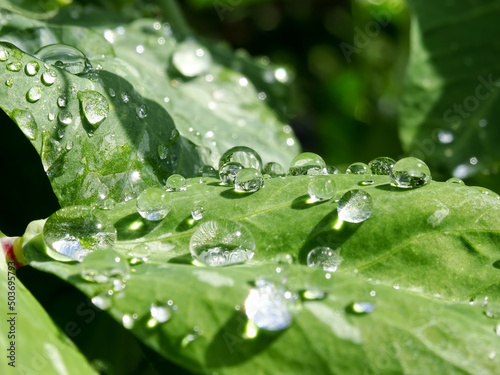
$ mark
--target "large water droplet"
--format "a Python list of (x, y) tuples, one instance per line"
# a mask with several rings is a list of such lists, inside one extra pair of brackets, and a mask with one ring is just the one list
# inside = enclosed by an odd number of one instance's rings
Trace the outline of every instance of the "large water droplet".
[(339, 220), (354, 223), (359, 223), (371, 217), (373, 204), (371, 196), (364, 191), (355, 189), (356, 190), (351, 190), (345, 193), (340, 199), (337, 207)]
[(195, 203), (191, 211), (192, 218), (195, 220), (200, 220), (202, 219), (205, 212), (205, 208), (199, 203)]
[(8, 60), (8, 59), (10, 55), (9, 51), (5, 49), (6, 48), (0, 46), (0, 61), (4, 61)]
[(38, 134), (38, 127), (33, 117), (29, 111), (16, 109), (12, 113), (12, 117), (24, 133), (30, 140), (34, 140)]
[(38, 101), (42, 96), (43, 92), (43, 88), (41, 86), (37, 85), (29, 89), (26, 95), (27, 100), (32, 103), (34, 103)]
[(395, 160), (389, 157), (378, 157), (369, 162), (368, 166), (370, 170), (373, 175), (390, 175), (395, 163)]
[(222, 219), (213, 220), (200, 224), (191, 237), (189, 246), (191, 254), (196, 261), (209, 266), (222, 266), (244, 262), (252, 258), (254, 254), (255, 244), (252, 236), (248, 230), (240, 224), (233, 221)]
[(31, 61), (25, 65), (25, 73), (29, 76), (35, 76), (38, 72), (40, 67), (38, 62), (36, 61)]
[(127, 280), (130, 274), (130, 269), (128, 264), (124, 258), (120, 254), (113, 250), (97, 250), (87, 255), (80, 265), (81, 275), (85, 280), (98, 283), (105, 283), (112, 282), (115, 278), (123, 281)]
[(307, 257), (307, 265), (310, 267), (317, 267), (329, 272), (335, 272), (341, 263), (342, 263), (343, 259), (340, 255), (340, 249), (333, 250), (328, 247), (317, 247), (310, 251)]
[(352, 164), (346, 169), (346, 174), (350, 174), (363, 175), (368, 173), (368, 170), (369, 168), (367, 164), (360, 162), (356, 162)]
[(256, 288), (251, 289), (248, 296), (245, 301), (245, 307), (246, 317), (258, 327), (270, 331), (276, 331), (285, 329), (291, 324), (292, 318), (292, 314), (289, 306), (291, 302), (285, 297), (286, 291), (282, 288), (276, 286), (271, 282), (259, 278), (256, 282)]
[(221, 157), (219, 161), (219, 172), (223, 166), (231, 162), (236, 162), (241, 164), (245, 168), (254, 168), (261, 172), (263, 165), (262, 160), (259, 154), (254, 150), (248, 147), (244, 146), (238, 146), (227, 150)]
[(371, 303), (367, 302), (356, 302), (352, 304), (348, 310), (349, 311), (356, 314), (366, 314), (371, 313), (375, 310), (375, 306)]
[(7, 64), (6, 68), (10, 71), (17, 72), (21, 70), (23, 66), (21, 62), (17, 61), (15, 61)]
[(209, 70), (212, 60), (209, 52), (202, 46), (194, 40), (187, 40), (178, 44), (173, 54), (172, 61), (176, 69), (183, 75), (187, 77), (195, 77)]
[(314, 153), (306, 152), (298, 154), (292, 161), (289, 170), (289, 174), (293, 176), (304, 175), (318, 175), (327, 173), (326, 168), (326, 164), (322, 158), (318, 155)]
[(237, 174), (234, 181), (235, 191), (240, 192), (255, 192), (264, 187), (264, 179), (261, 173), (257, 169), (253, 168), (242, 168)]
[(428, 167), (422, 160), (412, 157), (407, 157), (396, 162), (392, 170), (391, 175), (392, 180), (391, 185), (401, 188), (413, 188), (422, 186), (428, 184), (431, 180), (431, 173)]
[(286, 173), (283, 167), (279, 163), (275, 162), (270, 162), (265, 165), (265, 166), (263, 170), (263, 173), (268, 175), (272, 177), (273, 178), (278, 177), (282, 177), (286, 175)]
[(53, 44), (42, 47), (34, 55), (45, 62), (65, 70), (74, 75), (86, 72), (92, 69), (92, 67), (86, 56), (79, 50), (71, 46), (63, 44)]
[(233, 185), (237, 174), (244, 168), (243, 165), (237, 162), (229, 162), (220, 168), (219, 173), (219, 177), (222, 183), (226, 185)]
[(137, 210), (142, 217), (147, 220), (153, 221), (157, 221), (161, 220), (168, 214), (172, 207), (170, 197), (167, 192), (163, 189), (159, 188), (149, 188), (140, 194), (137, 200)]
[(325, 201), (331, 199), (334, 195), (336, 190), (335, 185), (331, 177), (327, 175), (322, 175), (318, 176), (314, 176), (310, 181), (308, 185), (308, 192), (312, 200), (317, 201)]
[(149, 247), (145, 244), (138, 244), (132, 249), (128, 252), (128, 256), (130, 257), (129, 263), (133, 265), (142, 263), (147, 261), (151, 255), (151, 251)]
[(71, 123), (73, 119), (72, 113), (66, 110), (63, 110), (59, 112), (58, 116), (58, 120), (63, 126), (71, 124)]
[(42, 74), (42, 78), (41, 79), (43, 84), (47, 86), (51, 86), (55, 81), (57, 77), (57, 72), (56, 74), (55, 70), (49, 69)]
[(171, 191), (182, 191), (186, 190), (187, 186), (186, 180), (182, 175), (178, 174), (174, 174), (170, 176), (169, 176), (166, 182), (166, 188)]
[(48, 218), (43, 229), (43, 237), (45, 244), (49, 246), (55, 252), (75, 260), (81, 261), (91, 252), (95, 250), (112, 248), (116, 241), (116, 231), (112, 223), (103, 212), (83, 206), (64, 207), (57, 211)]
[(78, 92), (78, 98), (81, 104), (83, 112), (87, 121), (96, 129), (102, 121), (107, 118), (109, 111), (109, 106), (108, 102), (104, 96), (100, 93), (95, 91), (87, 90), (89, 91), (82, 91)]

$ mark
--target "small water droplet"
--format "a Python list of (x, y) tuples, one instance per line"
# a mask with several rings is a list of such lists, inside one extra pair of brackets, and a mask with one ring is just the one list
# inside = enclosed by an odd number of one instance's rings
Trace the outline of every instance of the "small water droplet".
[(186, 179), (181, 175), (177, 174), (172, 174), (174, 175), (169, 176), (166, 182), (166, 188), (170, 191), (185, 191), (187, 187)]
[(21, 62), (17, 61), (15, 61), (7, 64), (6, 66), (9, 71), (17, 72), (21, 70), (23, 66)]
[(317, 267), (329, 272), (335, 272), (343, 260), (342, 256), (340, 254), (340, 249), (333, 250), (328, 247), (317, 247), (310, 251), (307, 257), (307, 265), (310, 267)]
[(130, 272), (129, 265), (121, 255), (115, 251), (107, 249), (109, 250), (97, 250), (87, 255), (80, 265), (81, 277), (88, 281), (99, 283), (108, 283), (113, 281), (113, 279), (119, 279), (123, 281), (129, 278)]
[(146, 117), (147, 117), (147, 108), (145, 104), (141, 105), (136, 107), (136, 113), (138, 117), (138, 118), (143, 119)]
[(362, 186), (367, 186), (375, 184), (374, 183), (374, 181), (372, 180), (366, 180), (362, 181), (358, 184)]
[(50, 44), (39, 49), (34, 55), (45, 62), (65, 70), (72, 74), (80, 74), (92, 70), (92, 66), (86, 56), (79, 50), (71, 46), (63, 44)]
[(137, 318), (137, 314), (124, 314), (122, 318), (122, 322), (123, 326), (127, 329), (132, 329), (135, 324), (135, 322)]
[(301, 298), (304, 300), (322, 300), (326, 298), (327, 294), (327, 293), (321, 290), (314, 289), (310, 289), (308, 290), (303, 290), (300, 294)]
[(470, 187), (480, 192), (481, 193), (493, 198), (499, 198), (499, 195), (495, 192), (489, 189), (479, 186), (472, 186)]
[(149, 247), (145, 244), (138, 244), (132, 249), (128, 252), (128, 256), (130, 257), (129, 262), (130, 264), (134, 265), (142, 263), (147, 261), (151, 255), (151, 251)]
[(340, 199), (337, 206), (338, 216), (341, 221), (356, 223), (363, 222), (371, 216), (373, 203), (370, 195), (364, 191), (355, 189), (356, 190), (351, 190), (345, 193)]
[(104, 96), (100, 93), (95, 91), (88, 90), (86, 91), (80, 91), (77, 96), (80, 101), (82, 109), (86, 119), (90, 125), (92, 125), (94, 129), (98, 127), (107, 117), (109, 112), (109, 106), (108, 102)]
[(240, 224), (233, 221), (221, 219), (201, 223), (191, 237), (189, 247), (193, 259), (208, 266), (224, 266), (232, 264), (245, 262), (254, 256), (255, 243), (252, 236), (248, 230)]
[(12, 117), (24, 133), (28, 138), (28, 139), (33, 140), (37, 138), (38, 132), (38, 127), (33, 117), (29, 111), (16, 109), (12, 113)]
[(292, 319), (292, 314), (290, 310), (290, 301), (285, 296), (286, 291), (283, 288), (275, 286), (272, 282), (261, 279), (255, 281), (256, 288), (251, 289), (248, 296), (245, 301), (245, 311), (247, 318), (259, 328), (270, 331), (277, 331), (285, 329), (290, 326)]
[(194, 326), (192, 331), (185, 336), (184, 337), (181, 342), (181, 347), (185, 348), (188, 345), (200, 337), (202, 333), (198, 326)]
[(261, 171), (263, 167), (262, 160), (260, 156), (256, 151), (251, 148), (244, 146), (238, 146), (227, 150), (221, 157), (219, 161), (219, 172), (222, 167), (228, 163), (232, 162), (236, 162), (241, 164), (245, 168), (254, 168), (259, 171)]
[(55, 70), (49, 69), (44, 72), (41, 79), (42, 83), (47, 86), (51, 86), (55, 81), (57, 77), (57, 74)]
[(328, 165), (327, 164), (326, 170), (326, 174), (332, 175), (335, 174), (339, 174), (340, 172), (340, 170), (334, 166)]
[(27, 100), (32, 103), (34, 103), (38, 101), (42, 96), (43, 92), (43, 88), (40, 86), (36, 85), (29, 89), (26, 95)]
[(170, 197), (167, 192), (163, 189), (159, 188), (149, 188), (140, 194), (137, 200), (137, 210), (142, 217), (147, 220), (152, 221), (157, 221), (161, 220), (168, 214), (172, 207)]
[(371, 303), (367, 302), (355, 302), (350, 306), (349, 311), (356, 314), (366, 314), (371, 313), (375, 310), (375, 306)]
[(395, 163), (395, 160), (389, 157), (378, 157), (370, 161), (368, 165), (372, 175), (390, 175)]
[(109, 88), (108, 92), (111, 97), (115, 97), (116, 95), (116, 93), (114, 89), (110, 88)]
[(195, 203), (191, 211), (191, 215), (194, 220), (200, 220), (202, 219), (205, 212), (205, 208), (199, 203)]
[(447, 129), (439, 129), (437, 133), (438, 138), (439, 142), (443, 144), (447, 144), (452, 143), (454, 139), (454, 135), (452, 131)]
[(116, 231), (112, 223), (103, 212), (83, 206), (73, 206), (60, 209), (51, 215), (47, 220), (43, 229), (43, 237), (45, 244), (57, 253), (75, 260), (81, 261), (91, 252), (95, 250), (106, 249), (112, 248), (116, 240)]
[(317, 175), (326, 174), (326, 164), (322, 158), (318, 155), (314, 153), (306, 152), (297, 155), (292, 161), (289, 170), (289, 174), (293, 176), (304, 175)]
[(281, 264), (288, 265), (293, 263), (293, 257), (289, 254), (278, 254), (275, 258), (275, 262), (279, 264)]
[(228, 162), (221, 167), (219, 171), (219, 178), (224, 185), (234, 185), (234, 182), (237, 174), (244, 168), (243, 165), (237, 162)]
[(173, 54), (172, 59), (173, 64), (178, 71), (185, 77), (195, 77), (208, 71), (211, 65), (212, 60), (209, 51), (194, 40), (187, 40), (178, 44)]
[(150, 310), (151, 318), (155, 322), (148, 322), (148, 326), (155, 325), (154, 323), (165, 323), (171, 318), (172, 314), (172, 305), (171, 301), (162, 303), (158, 302), (151, 305)]
[(368, 173), (368, 170), (369, 168), (367, 164), (359, 162), (356, 162), (352, 164), (346, 169), (346, 174), (350, 174), (363, 175)]
[(270, 162), (265, 165), (265, 166), (263, 170), (263, 173), (268, 175), (273, 178), (278, 177), (283, 177), (287, 174), (282, 166), (282, 165), (276, 162)]
[(255, 192), (264, 187), (264, 179), (261, 173), (257, 169), (253, 168), (244, 168), (239, 171), (235, 177), (234, 181), (235, 191), (248, 193), (249, 192)]
[(445, 182), (452, 184), (461, 185), (465, 186), (465, 185), (464, 181), (458, 178), (454, 177), (450, 178)]
[(200, 172), (201, 176), (206, 177), (218, 178), (218, 172), (210, 165), (204, 165), (200, 168)]
[(314, 176), (310, 181), (308, 185), (308, 192), (312, 200), (317, 201), (326, 201), (330, 199), (334, 196), (336, 190), (335, 185), (331, 177), (327, 175), (320, 175), (318, 176)]
[(63, 125), (70, 125), (73, 119), (72, 113), (66, 110), (63, 110), (59, 112), (58, 117), (58, 121)]
[(36, 61), (31, 61), (25, 65), (25, 73), (29, 76), (35, 76), (38, 72), (40, 67), (38, 62)]
[(8, 59), (10, 55), (9, 51), (5, 49), (6, 48), (0, 46), (0, 61), (4, 61), (8, 60)]
[(376, 292), (375, 291), (371, 291), (370, 294), (371, 297), (375, 297), (376, 296)]
[(124, 103), (128, 103), (130, 100), (130, 98), (127, 92), (123, 91), (120, 96), (121, 96), (121, 98)]
[(95, 306), (102, 310), (104, 310), (108, 309), (111, 305), (111, 301), (107, 292), (103, 292), (103, 293), (97, 295), (92, 298), (91, 301)]
[(391, 175), (392, 181), (390, 185), (401, 188), (413, 188), (422, 186), (431, 182), (431, 174), (429, 169), (425, 163), (421, 160), (413, 157), (407, 157), (396, 162), (392, 170)]
[(59, 96), (57, 100), (57, 104), (59, 108), (65, 108), (67, 105), (67, 97), (65, 96)]

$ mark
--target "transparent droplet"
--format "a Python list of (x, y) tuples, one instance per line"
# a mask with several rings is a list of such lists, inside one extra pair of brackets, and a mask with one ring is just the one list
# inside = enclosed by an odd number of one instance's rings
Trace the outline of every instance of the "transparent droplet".
[(32, 140), (36, 139), (38, 132), (38, 127), (31, 113), (27, 110), (23, 110), (15, 109), (11, 115), (13, 119), (29, 139)]
[(181, 347), (183, 348), (187, 347), (190, 343), (194, 341), (200, 337), (202, 333), (198, 326), (194, 326), (196, 327), (193, 327), (192, 331), (186, 335), (185, 335), (181, 341)]
[(378, 157), (370, 161), (368, 165), (372, 175), (390, 175), (395, 163), (395, 160), (389, 157)]
[(10, 55), (9, 51), (5, 49), (6, 48), (0, 46), (0, 61), (4, 61), (8, 60), (8, 59)]
[[(166, 322), (171, 318), (172, 314), (172, 305), (167, 302), (163, 303), (153, 303), (150, 308), (150, 311), (151, 317), (155, 322), (162, 323)], [(152, 324), (148, 322), (148, 325), (152, 325)]]
[(285, 264), (285, 265), (294, 263), (293, 262), (293, 257), (289, 254), (278, 254), (275, 258), (276, 263), (281, 264)]
[(431, 182), (431, 174), (429, 169), (425, 163), (421, 160), (413, 157), (408, 157), (402, 159), (395, 163), (391, 175), (392, 180), (391, 185), (401, 188), (413, 188), (422, 186)]
[(43, 84), (47, 86), (51, 86), (55, 81), (57, 77), (57, 72), (56, 74), (55, 70), (49, 69), (42, 74), (42, 76), (41, 80)]
[(29, 76), (35, 76), (38, 72), (40, 67), (37, 61), (31, 61), (25, 65), (25, 73)]
[(131, 329), (134, 327), (136, 319), (138, 318), (137, 314), (124, 314), (122, 317), (122, 322), (123, 326), (127, 329)]
[(346, 222), (357, 223), (361, 222), (371, 217), (373, 204), (371, 196), (364, 191), (355, 189), (347, 192), (340, 198), (337, 208), (339, 219)]
[(459, 178), (453, 177), (451, 178), (450, 178), (445, 182), (453, 184), (461, 185), (465, 186), (465, 185), (464, 181)]
[(21, 62), (19, 61), (15, 61), (7, 64), (7, 70), (15, 72), (17, 72), (21, 70), (23, 66)]
[(314, 153), (306, 152), (297, 155), (292, 161), (289, 170), (289, 174), (293, 176), (304, 175), (315, 175), (326, 174), (326, 164), (322, 158), (318, 155)]
[(209, 51), (194, 40), (187, 40), (178, 44), (173, 54), (172, 59), (173, 64), (178, 71), (185, 77), (194, 77), (199, 75), (208, 71), (211, 65), (212, 60)]
[(168, 156), (168, 148), (166, 145), (160, 144), (159, 144), (157, 148), (158, 155), (161, 160), (163, 160), (167, 158)]
[(437, 134), (439, 142), (444, 144), (448, 144), (453, 142), (454, 139), (454, 135), (452, 131), (447, 129), (439, 129)]
[(255, 192), (264, 187), (264, 179), (261, 173), (257, 169), (253, 168), (242, 168), (237, 174), (234, 181), (235, 191), (240, 192)]
[(335, 185), (330, 175), (320, 175), (318, 176), (314, 176), (310, 181), (308, 185), (308, 192), (312, 200), (317, 201), (325, 201), (331, 199), (334, 195), (336, 190)]
[(58, 117), (58, 121), (63, 125), (67, 125), (71, 124), (72, 120), (73, 120), (73, 116), (70, 111), (65, 110), (63, 110), (59, 112)]
[(145, 244), (138, 244), (132, 249), (128, 252), (128, 253), (129, 258), (130, 256), (129, 263), (133, 265), (142, 263), (147, 261), (151, 255), (151, 251), (149, 247)]
[(91, 301), (95, 306), (102, 310), (105, 310), (111, 307), (111, 298), (110, 300), (109, 295), (106, 291), (102, 293), (97, 295), (92, 298)]
[(111, 97), (115, 97), (116, 95), (116, 93), (114, 89), (110, 88), (109, 88), (108, 92), (110, 96)]
[(263, 279), (259, 279), (255, 281), (256, 288), (251, 289), (248, 296), (245, 301), (245, 311), (247, 318), (259, 328), (270, 331), (277, 331), (285, 329), (290, 326), (292, 319), (292, 314), (290, 308), (290, 301), (285, 296), (286, 291), (282, 288), (275, 285), (271, 282)]
[(124, 103), (128, 103), (130, 100), (130, 98), (127, 92), (122, 92), (121, 94), (121, 98)]
[(5, 85), (10, 88), (10, 86), (11, 88), (14, 82), (13, 79), (9, 79), (5, 81)]
[(219, 172), (223, 166), (231, 162), (236, 162), (240, 164), (245, 168), (254, 168), (258, 170), (258, 171), (262, 171), (263, 165), (262, 160), (259, 154), (254, 150), (248, 147), (244, 146), (238, 146), (230, 149), (225, 152), (221, 157), (219, 161)]
[(308, 289), (310, 290), (305, 290), (300, 293), (302, 299), (305, 300), (322, 300), (326, 298), (327, 294), (327, 293), (321, 290), (313, 289)]
[(200, 169), (199, 171), (202, 177), (209, 177), (216, 178), (218, 177), (218, 173), (217, 170), (210, 165), (203, 165)]
[(169, 195), (164, 189), (158, 188), (149, 188), (140, 194), (137, 200), (137, 210), (142, 217), (147, 220), (152, 221), (157, 221), (161, 220), (168, 214), (172, 207), (171, 204), (171, 200)]
[(200, 220), (202, 219), (205, 212), (205, 209), (200, 203), (196, 203), (193, 207), (191, 211), (192, 218), (195, 220)]
[(366, 180), (362, 181), (358, 184), (362, 186), (367, 186), (375, 184), (374, 183), (374, 181), (372, 180)]
[(81, 107), (85, 117), (89, 124), (93, 126), (93, 128), (97, 128), (100, 124), (103, 121), (107, 118), (109, 111), (109, 105), (107, 99), (100, 93), (96, 91), (87, 90), (78, 92), (78, 98), (80, 101)]
[(174, 175), (169, 176), (166, 182), (166, 188), (171, 191), (182, 191), (186, 190), (187, 186), (186, 180), (182, 175), (176, 174), (172, 174)]
[(109, 249), (113, 247), (116, 241), (116, 231), (112, 223), (102, 211), (97, 210), (84, 206), (74, 206), (63, 208), (57, 211), (48, 218), (43, 229), (43, 237), (45, 244), (57, 253), (78, 261), (82, 261), (89, 253), (95, 250), (105, 249)]
[(339, 174), (340, 172), (340, 170), (334, 166), (328, 165), (327, 164), (326, 170), (326, 174), (331, 174), (329, 175), (335, 174)]
[(268, 175), (272, 177), (272, 178), (279, 177), (283, 177), (287, 174), (282, 166), (282, 165), (276, 162), (270, 162), (265, 165), (265, 166), (263, 170), (263, 173)]
[(57, 104), (59, 108), (65, 108), (67, 105), (67, 97), (65, 96), (59, 96), (57, 100)]
[(340, 254), (340, 249), (336, 249), (334, 250), (328, 247), (317, 247), (310, 251), (307, 257), (307, 265), (310, 267), (317, 267), (329, 272), (335, 272), (343, 260), (342, 256)]
[(122, 281), (127, 280), (130, 274), (129, 264), (120, 254), (113, 250), (96, 250), (86, 256), (81, 263), (80, 266), (81, 277), (88, 281), (99, 283), (108, 283), (113, 281), (113, 279), (118, 279)]
[(237, 174), (244, 168), (243, 165), (237, 162), (229, 162), (224, 165), (224, 166), (220, 168), (219, 173), (219, 177), (221, 181), (224, 185), (234, 185), (234, 182)]
[(359, 162), (358, 162), (351, 164), (346, 170), (346, 174), (350, 174), (363, 175), (368, 173), (368, 168), (369, 168), (367, 164)]
[(375, 310), (375, 306), (371, 303), (367, 302), (354, 302), (350, 307), (349, 311), (356, 314), (366, 314), (371, 313)]
[(147, 117), (147, 113), (148, 113), (146, 105), (141, 105), (136, 107), (136, 112), (137, 116), (141, 119), (145, 119), (143, 118)]
[(29, 89), (26, 95), (27, 100), (32, 103), (36, 102), (41, 98), (43, 93), (43, 89), (42, 86), (40, 86), (36, 85)]
[(74, 47), (63, 44), (52, 44), (43, 47), (36, 52), (35, 56), (47, 63), (63, 69), (72, 74), (78, 74), (85, 73), (93, 68), (84, 53)]
[(197, 261), (208, 266), (224, 266), (237, 263), (242, 263), (252, 258), (254, 254), (255, 247), (255, 243), (252, 236), (248, 230), (239, 223), (233, 221), (221, 219), (201, 223), (191, 237), (189, 246), (192, 257)]

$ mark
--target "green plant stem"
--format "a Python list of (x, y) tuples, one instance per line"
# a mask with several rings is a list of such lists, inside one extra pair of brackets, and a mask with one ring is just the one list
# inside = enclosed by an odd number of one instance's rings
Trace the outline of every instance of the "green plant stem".
[(187, 36), (193, 33), (192, 32), (186, 21), (178, 4), (176, 0), (159, 0), (158, 2), (160, 7), (162, 11), (164, 20), (168, 22), (172, 28), (174, 32), (183, 36)]

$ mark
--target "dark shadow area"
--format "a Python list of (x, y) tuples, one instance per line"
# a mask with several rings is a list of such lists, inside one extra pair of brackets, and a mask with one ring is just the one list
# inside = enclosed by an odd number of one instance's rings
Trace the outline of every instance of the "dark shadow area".
[(222, 185), (221, 182), (210, 182), (212, 183), (207, 183), (208, 186), (215, 186), (225, 188), (231, 187), (227, 185)]
[(331, 203), (331, 201), (320, 201), (309, 203), (308, 202), (311, 197), (307, 194), (305, 194), (294, 199), (291, 204), (291, 208), (297, 210), (302, 210), (310, 208), (320, 204)]
[(375, 189), (386, 191), (395, 192), (407, 192), (407, 191), (416, 189), (419, 187), (413, 188), (401, 188), (394, 186), (393, 186), (390, 184), (384, 184), (386, 185), (381, 185), (375, 186)]
[(149, 363), (156, 371), (158, 374), (179, 375), (191, 375), (192, 373), (173, 363), (168, 360), (160, 355), (155, 351), (141, 342), (137, 341), (138, 344)]
[(251, 339), (244, 337), (247, 320), (244, 312), (240, 311), (233, 314), (233, 315), (219, 331), (210, 344), (207, 350), (205, 359), (208, 367), (214, 367), (233, 366), (246, 361), (261, 352), (267, 349), (284, 331), (271, 332), (263, 330), (259, 330), (257, 336)]
[(117, 240), (131, 240), (139, 238), (144, 236), (153, 230), (161, 224), (161, 220), (157, 221), (152, 221), (144, 219), (140, 214), (136, 212), (125, 217), (114, 223), (114, 225), (117, 231)]
[(493, 263), (492, 262), (492, 266), (498, 269), (500, 269), (500, 260), (496, 261)]
[(189, 253), (174, 257), (169, 259), (168, 262), (169, 263), (181, 264), (192, 265), (193, 259), (193, 258), (190, 253)]
[(220, 196), (227, 199), (240, 199), (248, 197), (249, 197), (254, 193), (244, 193), (236, 192), (233, 187), (230, 188), (220, 193)]
[(179, 232), (183, 232), (188, 230), (192, 228), (196, 225), (197, 221), (193, 219), (194, 218), (190, 215), (180, 222), (176, 228), (176, 231)]

